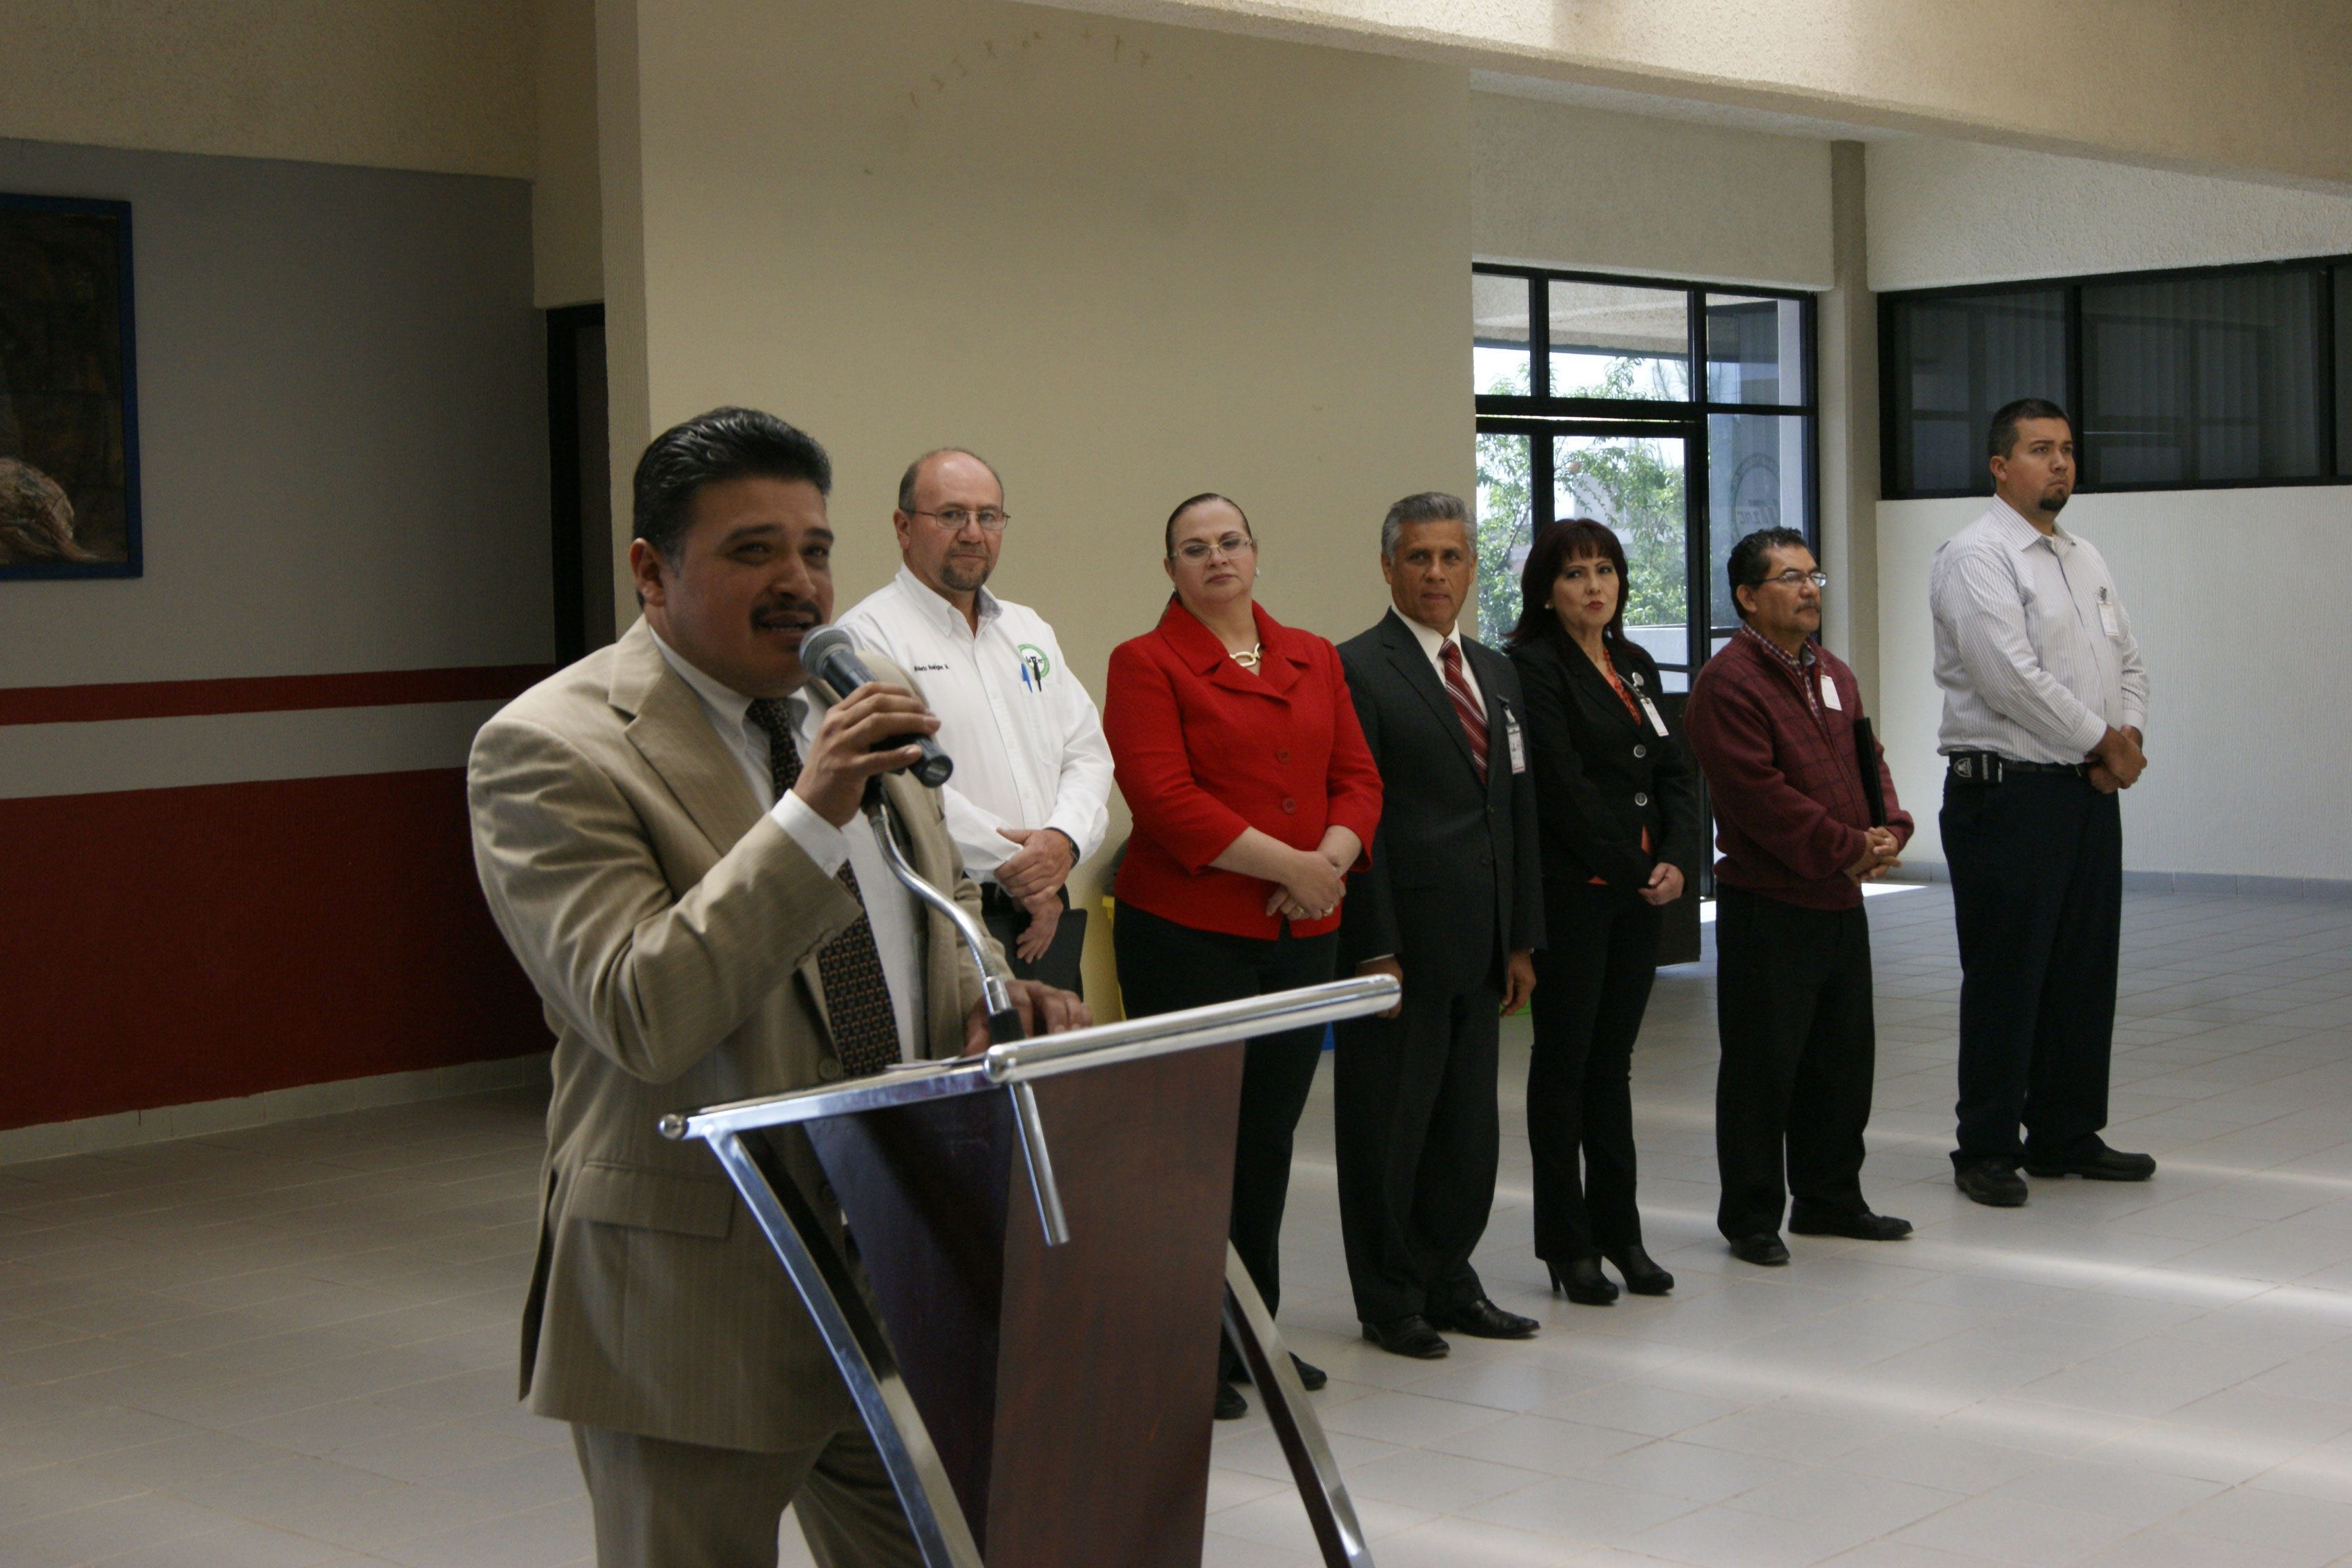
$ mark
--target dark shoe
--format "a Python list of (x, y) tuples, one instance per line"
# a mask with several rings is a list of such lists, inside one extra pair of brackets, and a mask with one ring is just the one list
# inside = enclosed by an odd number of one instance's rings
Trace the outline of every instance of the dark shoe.
[(2114, 1151), (2095, 1138), (2073, 1153), (2053, 1160), (2028, 1152), (2024, 1163), (2025, 1173), (2041, 1178), (2060, 1178), (2076, 1174), (2089, 1180), (2133, 1182), (2148, 1180), (2156, 1171), (2156, 1161), (2148, 1154)]
[(2007, 1160), (1998, 1157), (1990, 1157), (1958, 1165), (1955, 1172), (1955, 1184), (1960, 1192), (1976, 1203), (1990, 1206), (2023, 1206), (2030, 1196), (2025, 1184)]
[(1759, 1267), (1785, 1266), (1790, 1260), (1789, 1250), (1776, 1233), (1759, 1233), (1734, 1240), (1729, 1244), (1732, 1256), (1744, 1262)]
[(1603, 1255), (1618, 1270), (1624, 1279), (1626, 1291), (1638, 1295), (1661, 1296), (1671, 1291), (1675, 1283), (1673, 1275), (1654, 1261), (1639, 1243), (1623, 1247), (1604, 1249)]
[(1237, 1419), (1248, 1415), (1249, 1406), (1245, 1397), (1230, 1383), (1219, 1380), (1213, 1417), (1219, 1421)]
[(1539, 1326), (1536, 1320), (1504, 1311), (1483, 1296), (1447, 1311), (1430, 1310), (1426, 1315), (1433, 1327), (1478, 1338), (1502, 1340), (1521, 1340), (1534, 1337)]
[[(1318, 1391), (1325, 1387), (1328, 1380), (1326, 1371), (1306, 1363), (1294, 1352), (1291, 1356), (1295, 1371), (1303, 1388), (1309, 1392)], [(1245, 1363), (1237, 1363), (1234, 1369), (1224, 1373), (1223, 1378), (1233, 1383), (1250, 1384), (1253, 1380)]]
[(1811, 1236), (1832, 1236), (1869, 1241), (1889, 1241), (1905, 1237), (1911, 1234), (1914, 1226), (1906, 1220), (1865, 1211), (1857, 1214), (1823, 1216), (1810, 1215), (1801, 1218), (1792, 1214), (1788, 1227), (1794, 1234)]
[(1595, 1258), (1582, 1258), (1570, 1261), (1564, 1266), (1546, 1262), (1552, 1288), (1564, 1292), (1573, 1303), (1604, 1307), (1612, 1304), (1620, 1294), (1617, 1285), (1602, 1274)]
[(1410, 1314), (1381, 1324), (1362, 1324), (1364, 1335), (1388, 1352), (1414, 1359), (1432, 1360), (1444, 1358), (1450, 1352), (1450, 1346), (1427, 1320), (1419, 1314)]

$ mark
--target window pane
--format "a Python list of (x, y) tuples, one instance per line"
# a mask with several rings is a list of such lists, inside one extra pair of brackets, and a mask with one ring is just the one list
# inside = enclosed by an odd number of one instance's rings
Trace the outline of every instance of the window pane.
[(1531, 392), (1529, 284), (1526, 279), (1473, 273), (1474, 393), (1526, 395)]
[(2192, 484), (2246, 479), (2315, 477), (2317, 471), (2315, 325), (2319, 273), (2292, 272), (2085, 286), (2082, 290), (2084, 401), (2081, 442), (2085, 482)]
[(1893, 379), (1884, 393), (1895, 400), (1893, 482), (1898, 495), (1922, 491), (1990, 494), (1992, 486), (1983, 451), (1992, 412), (2016, 397), (2037, 396), (2063, 404), (2066, 387), (2064, 293), (2052, 289), (1895, 301), (1891, 315)]
[(2339, 476), (2352, 477), (2352, 267), (2338, 267), (2334, 273), (2334, 302), (2336, 384), (2336, 471)]
[(1808, 506), (1809, 447), (1802, 416), (1710, 415), (1707, 455), (1711, 555), (1711, 610), (1714, 628), (1736, 628), (1740, 622), (1728, 586), (1727, 560), (1737, 540), (1764, 528), (1787, 527), (1813, 537)]
[(1803, 384), (1802, 308), (1797, 300), (1708, 295), (1705, 309), (1708, 398), (1716, 402), (1795, 405), (1805, 402)]
[(1683, 292), (1552, 279), (1548, 281), (1550, 396), (1587, 396), (1687, 401), (1691, 395), (1688, 360), (1688, 296)]
[(1482, 434), (1476, 437), (1476, 474), (1477, 578), (1475, 593), (1476, 637), (1497, 646), (1517, 622), (1520, 599), (1517, 577), (1532, 537), (1531, 437), (1527, 436)]
[(1607, 524), (1620, 538), (1629, 562), (1623, 621), (1628, 634), (1663, 664), (1688, 664), (1685, 470), (1685, 442), (1677, 437), (1557, 437), (1553, 438), (1555, 517), (1590, 517)]

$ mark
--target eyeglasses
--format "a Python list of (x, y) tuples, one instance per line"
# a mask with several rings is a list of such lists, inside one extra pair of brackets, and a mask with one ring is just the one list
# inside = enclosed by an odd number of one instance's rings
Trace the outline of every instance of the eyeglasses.
[(1213, 542), (1195, 540), (1178, 547), (1176, 554), (1189, 563), (1202, 563), (1213, 553), (1220, 553), (1231, 559), (1255, 549), (1255, 540), (1239, 532), (1226, 535)]
[(1820, 570), (1804, 572), (1790, 569), (1780, 574), (1759, 579), (1758, 585), (1775, 584), (1793, 588), (1802, 583), (1809, 582), (1818, 589), (1826, 587), (1829, 581), (1828, 574)]
[(1011, 521), (1009, 513), (996, 509), (982, 509), (976, 511), (958, 507), (951, 507), (937, 511), (909, 509), (910, 514), (931, 518), (939, 528), (950, 533), (958, 533), (975, 522), (984, 532), (1001, 532)]

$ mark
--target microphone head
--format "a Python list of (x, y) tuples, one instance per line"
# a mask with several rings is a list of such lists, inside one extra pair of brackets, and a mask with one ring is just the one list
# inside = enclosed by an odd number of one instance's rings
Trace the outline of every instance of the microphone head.
[(839, 625), (827, 623), (815, 627), (804, 634), (799, 648), (799, 658), (803, 668), (814, 672), (820, 671), (826, 661), (841, 652), (856, 653), (857, 646), (853, 636)]

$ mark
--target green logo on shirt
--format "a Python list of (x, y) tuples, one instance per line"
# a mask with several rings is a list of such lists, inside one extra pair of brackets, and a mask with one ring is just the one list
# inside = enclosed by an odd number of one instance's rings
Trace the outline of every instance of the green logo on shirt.
[(1024, 684), (1042, 692), (1045, 680), (1052, 667), (1050, 660), (1042, 649), (1032, 644), (1021, 643), (1016, 646), (1020, 657)]

